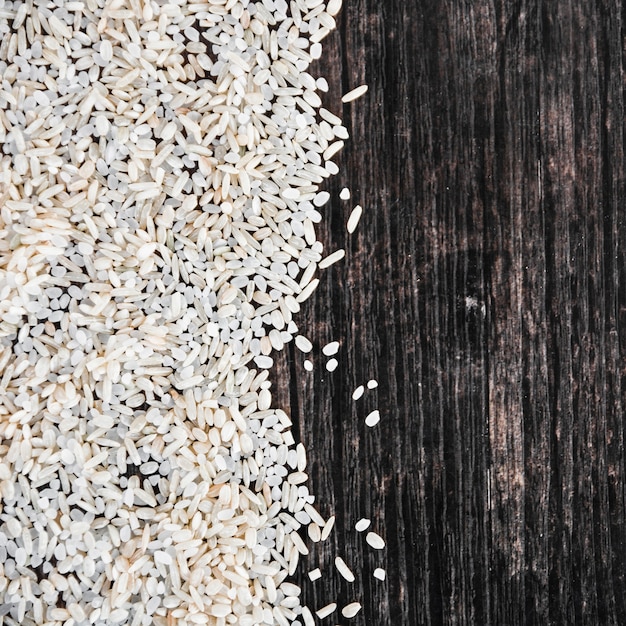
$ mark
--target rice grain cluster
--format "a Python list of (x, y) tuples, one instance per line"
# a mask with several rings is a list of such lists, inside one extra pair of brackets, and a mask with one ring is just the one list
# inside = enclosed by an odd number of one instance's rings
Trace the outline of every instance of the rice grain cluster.
[(328, 90), (327, 82), (308, 73), (309, 64), (322, 53), (320, 43), (334, 27), (341, 0), (210, 0), (202, 2), (142, 0), (0, 1), (0, 622), (23, 626), (46, 624), (157, 626), (298, 624), (313, 618), (299, 603), (300, 588), (286, 580), (308, 549), (300, 533), (317, 541), (327, 536), (334, 521), (321, 519), (308, 492), (305, 448), (295, 444), (286, 412), (273, 408), (268, 373), (273, 353), (298, 335), (293, 316), (315, 288), (323, 249), (314, 232), (328, 197), (318, 186), (338, 169), (332, 158), (349, 136), (340, 119), (324, 108), (318, 92)]

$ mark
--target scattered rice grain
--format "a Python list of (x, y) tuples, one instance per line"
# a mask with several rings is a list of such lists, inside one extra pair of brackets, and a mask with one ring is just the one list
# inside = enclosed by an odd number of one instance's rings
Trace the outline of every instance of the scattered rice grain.
[(315, 581), (321, 578), (322, 576), (321, 572), (319, 568), (316, 568), (308, 572), (308, 576), (311, 581)]
[(337, 262), (345, 257), (345, 249), (339, 249), (326, 257), (319, 262), (318, 267), (321, 269), (325, 269)]
[(329, 616), (336, 611), (337, 607), (337, 603), (331, 603), (317, 610), (316, 613), (319, 619), (323, 619)]
[(380, 568), (376, 568), (373, 573), (374, 578), (376, 578), (379, 580), (384, 581), (386, 577), (386, 572), (384, 569)]
[(367, 532), (366, 539), (367, 543), (373, 548), (379, 550), (383, 549), (385, 546), (385, 542), (381, 536), (374, 532)]
[(345, 562), (341, 557), (335, 557), (335, 564), (336, 568), (343, 578), (349, 582), (354, 582), (355, 578), (354, 574), (352, 572)]
[(356, 616), (362, 608), (360, 602), (352, 602), (344, 607), (342, 610), (342, 615), (346, 618), (351, 618)]
[(380, 414), (379, 410), (374, 410), (367, 415), (365, 419), (365, 424), (369, 427), (373, 427), (379, 423), (380, 419)]
[(360, 205), (356, 205), (352, 211), (348, 219), (346, 227), (348, 233), (352, 234), (356, 229), (360, 220), (362, 213), (362, 208)]
[(368, 90), (368, 86), (364, 84), (346, 93), (341, 99), (343, 103), (348, 103), (353, 101), (363, 96)]

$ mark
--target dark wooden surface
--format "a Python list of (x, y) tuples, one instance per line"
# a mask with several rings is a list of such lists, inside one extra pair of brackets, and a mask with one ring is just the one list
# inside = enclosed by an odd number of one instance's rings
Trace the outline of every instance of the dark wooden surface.
[[(626, 263), (624, 128), (624, 7), (620, 1), (584, 0), (345, 0), (338, 31), (325, 40), (325, 56), (318, 69), (332, 84), (327, 105), (342, 116), (353, 137), (337, 160), (342, 172), (327, 185), (334, 195), (318, 231), (328, 250), (346, 246), (347, 260), (322, 274), (319, 290), (299, 316), (299, 327), (316, 342), (314, 374), (305, 372), (297, 349), (278, 356), (274, 401), (288, 408), (309, 453), (311, 487), (324, 514), (338, 516), (334, 537), (303, 560), (297, 576), (309, 607), (360, 600), (364, 611), (349, 622), (337, 614), (323, 623), (371, 625), (472, 624), (497, 626), (581, 624), (595, 626), (626, 624), (626, 552), (624, 431)], [(359, 517), (368, 517), (387, 541), (387, 549), (377, 554), (352, 527)], [(328, 375), (319, 347), (334, 338), (342, 341), (339, 370)], [(339, 578), (331, 563), (337, 553), (353, 566), (358, 579), (352, 586)], [(369, 94), (355, 105), (340, 105), (340, 94), (363, 82), (370, 84)], [(354, 203), (363, 204), (364, 214), (356, 234), (348, 237), (344, 223)], [(374, 376), (381, 385), (356, 403), (350, 399), (353, 389)], [(374, 430), (364, 426), (364, 416), (379, 407), (383, 420)], [(323, 579), (310, 584), (305, 571), (320, 566)], [(348, 204), (336, 198), (344, 184), (354, 192)], [(387, 569), (386, 583), (371, 578), (376, 565)]]

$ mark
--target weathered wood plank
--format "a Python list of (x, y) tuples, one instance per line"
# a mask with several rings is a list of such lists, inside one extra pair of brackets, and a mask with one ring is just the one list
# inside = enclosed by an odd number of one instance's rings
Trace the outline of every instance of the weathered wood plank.
[[(327, 186), (333, 196), (318, 230), (328, 250), (346, 246), (347, 260), (325, 272), (316, 296), (301, 311), (298, 325), (316, 343), (314, 374), (303, 371), (303, 356), (293, 349), (277, 358), (275, 401), (288, 407), (309, 453), (312, 489), (324, 514), (337, 516), (336, 532), (329, 544), (315, 547), (297, 574), (310, 607), (359, 599), (365, 607), (352, 624), (494, 624), (626, 624), (626, 549), (624, 428), (626, 317), (623, 6), (618, 2), (438, 0), (346, 0), (338, 31), (328, 38), (319, 71), (329, 79), (328, 107), (342, 114), (353, 137), (337, 160), (342, 172)], [(387, 538), (388, 549), (376, 555), (352, 526), (363, 515)], [(320, 347), (332, 339), (342, 340), (338, 371), (326, 373)], [(342, 555), (358, 575), (355, 584), (346, 584), (331, 567), (336, 554)], [(365, 99), (342, 107), (339, 95), (364, 81), (371, 86)], [(347, 236), (344, 222), (356, 202), (366, 209), (357, 233)], [(355, 403), (350, 393), (372, 377), (381, 385)], [(371, 431), (362, 422), (369, 409), (381, 408), (381, 424)], [(310, 584), (305, 571), (320, 565), (324, 579)], [(371, 578), (376, 565), (389, 571), (385, 584)], [(349, 203), (337, 199), (344, 184), (353, 190)]]

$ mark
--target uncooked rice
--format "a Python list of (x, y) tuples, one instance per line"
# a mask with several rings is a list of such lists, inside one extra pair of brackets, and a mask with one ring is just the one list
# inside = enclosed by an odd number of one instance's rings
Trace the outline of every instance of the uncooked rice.
[(342, 98), (342, 102), (347, 103), (351, 102), (363, 96), (368, 90), (368, 85), (361, 85), (346, 93)]
[(316, 568), (308, 572), (308, 576), (311, 581), (319, 580), (322, 576), (321, 572), (319, 568)]
[(361, 205), (356, 205), (352, 211), (348, 219), (346, 227), (348, 233), (352, 234), (356, 229), (360, 220), (363, 211)]
[(374, 532), (371, 531), (367, 533), (366, 538), (367, 543), (373, 548), (379, 550), (383, 549), (385, 546), (385, 541), (381, 536)]
[[(204, 4), (147, 0), (92, 0), (48, 3), (0, 0), (0, 539), (0, 621), (28, 626), (50, 623), (145, 626), (315, 624), (310, 610), (300, 604), (300, 588), (287, 580), (308, 550), (304, 537), (326, 540), (335, 522), (314, 512), (303, 446), (296, 446), (288, 414), (272, 405), (269, 375), (274, 353), (293, 340), (306, 353), (313, 347), (299, 332), (294, 317), (319, 283), (316, 272), (345, 257), (342, 249), (326, 257), (314, 231), (330, 195), (319, 186), (339, 169), (332, 160), (349, 136), (339, 117), (323, 107), (318, 91), (327, 91), (329, 83), (308, 73), (309, 64), (322, 54), (321, 42), (333, 28), (342, 0), (211, 0)], [(368, 91), (363, 85), (342, 97), (347, 103)], [(361, 605), (355, 602), (342, 609), (345, 617), (355, 616)]]
[(364, 392), (365, 389), (363, 385), (359, 385), (354, 391), (352, 395), (353, 400), (357, 400), (361, 398), (363, 396)]
[(351, 618), (357, 615), (362, 608), (360, 602), (352, 602), (344, 607), (342, 610), (342, 615), (347, 618)]
[(311, 342), (305, 337), (301, 335), (297, 335), (295, 339), (295, 343), (299, 350), (300, 350), (304, 353), (309, 353), (313, 347)]
[(365, 419), (365, 424), (369, 427), (373, 427), (379, 423), (380, 421), (380, 414), (379, 410), (374, 410), (368, 414)]
[(323, 619), (329, 616), (336, 611), (337, 607), (337, 603), (331, 603), (317, 610), (316, 613), (319, 619)]
[(302, 607), (302, 613), (301, 613), (304, 624), (304, 626), (315, 626), (315, 621), (308, 607)]
[(338, 366), (338, 360), (333, 358), (326, 363), (326, 369), (330, 372), (331, 372), (335, 371)]
[(325, 345), (322, 349), (322, 353), (326, 356), (332, 356), (336, 354), (339, 350), (340, 345), (338, 341), (332, 341)]
[(329, 517), (323, 526), (321, 536), (321, 540), (324, 541), (329, 537), (335, 523), (335, 515)]
[(321, 269), (325, 269), (344, 258), (345, 256), (345, 249), (339, 249), (332, 253), (326, 257), (319, 261), (318, 266)]
[(335, 557), (335, 564), (336, 568), (343, 578), (349, 582), (355, 582), (355, 577), (353, 573), (345, 562), (341, 557)]

